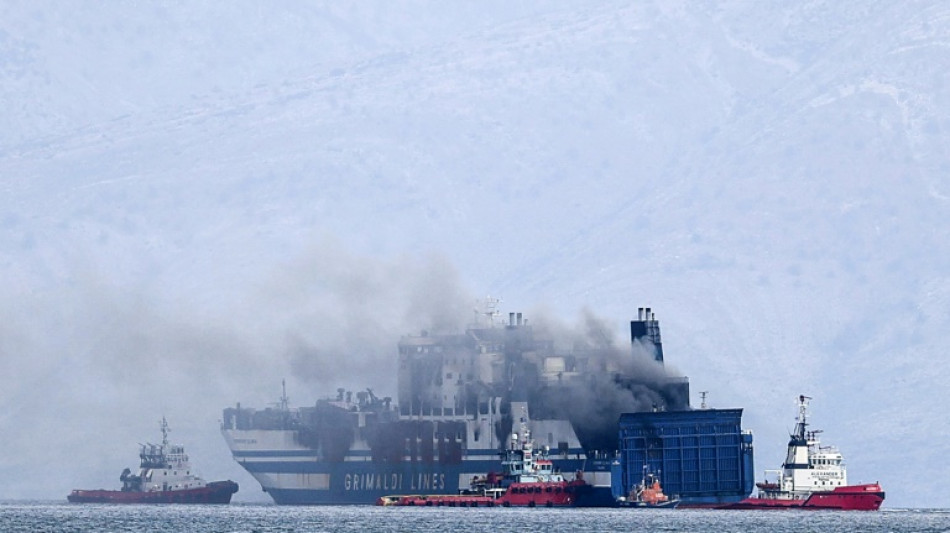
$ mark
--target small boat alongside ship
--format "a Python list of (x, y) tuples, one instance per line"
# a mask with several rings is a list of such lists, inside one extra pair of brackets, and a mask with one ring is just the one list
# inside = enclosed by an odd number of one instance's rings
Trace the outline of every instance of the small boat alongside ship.
[(642, 481), (633, 488), (627, 496), (618, 498), (617, 505), (620, 507), (626, 507), (640, 509), (674, 509), (679, 505), (680, 499), (675, 497), (671, 498), (664, 493), (660, 483), (659, 476), (650, 472), (644, 466), (644, 472)]
[(545, 448), (536, 450), (524, 416), (521, 420), (521, 434), (513, 433), (511, 440), (512, 446), (506, 450), (502, 461), (503, 473), (491, 472), (483, 476), (474, 477), (470, 487), (455, 494), (404, 495), (388, 495), (380, 497), (376, 503), (382, 506), (398, 506), (501, 507), (567, 507), (575, 505), (580, 494), (590, 487), (583, 478), (583, 473), (578, 471), (570, 481), (555, 468)]
[(120, 476), (120, 480), (123, 484), (121, 490), (97, 489), (93, 490), (75, 489), (67, 497), (68, 501), (74, 503), (123, 503), (134, 504), (157, 503), (208, 504), (228, 504), (233, 494), (238, 491), (238, 484), (229, 480), (225, 481), (207, 482), (193, 473), (188, 456), (182, 445), (168, 443), (168, 423), (163, 417), (161, 424), (163, 439), (161, 445), (149, 444), (141, 444), (140, 455), (141, 462), (138, 474), (133, 474), (129, 468), (124, 469)]
[(808, 397), (801, 395), (799, 399), (799, 414), (795, 430), (790, 436), (786, 460), (782, 470), (766, 471), (766, 478), (770, 473), (776, 476), (775, 480), (756, 483), (757, 495), (719, 508), (722, 509), (800, 509), (823, 510), (878, 510), (885, 497), (885, 492), (879, 483), (848, 485), (843, 457), (836, 447), (819, 445), (818, 431), (809, 431), (807, 420)]

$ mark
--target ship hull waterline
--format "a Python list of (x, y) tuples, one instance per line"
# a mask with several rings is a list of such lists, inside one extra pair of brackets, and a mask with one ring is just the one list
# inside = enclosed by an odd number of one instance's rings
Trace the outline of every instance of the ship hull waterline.
[[(501, 471), (500, 461), (475, 459), (458, 464), (423, 464), (410, 462), (393, 464), (355, 461), (351, 462), (331, 463), (317, 461), (305, 463), (296, 462), (248, 461), (238, 462), (261, 483), (262, 489), (279, 505), (373, 505), (382, 497), (394, 494), (435, 495), (454, 495), (480, 472)], [(595, 507), (615, 505), (609, 486), (591, 486), (578, 494), (576, 505)], [(558, 462), (563, 471), (571, 472), (582, 469), (584, 460), (569, 459)]]
[(805, 499), (750, 498), (731, 504), (719, 507), (720, 509), (733, 510), (834, 510), (875, 511), (879, 509), (885, 498), (885, 494), (879, 485), (875, 484), (839, 487), (832, 491), (814, 492)]
[(206, 487), (191, 489), (141, 492), (137, 491), (102, 490), (74, 490), (67, 496), (67, 500), (72, 503), (138, 504), (229, 504), (233, 494), (238, 491), (238, 484), (232, 481), (221, 481), (209, 483)]

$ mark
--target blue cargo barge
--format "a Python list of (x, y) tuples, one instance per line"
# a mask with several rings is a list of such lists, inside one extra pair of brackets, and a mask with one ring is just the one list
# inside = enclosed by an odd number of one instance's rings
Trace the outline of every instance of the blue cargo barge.
[(678, 411), (626, 413), (619, 418), (619, 456), (611, 476), (613, 497), (625, 496), (642, 478), (645, 470), (660, 476), (665, 494), (678, 496), (682, 501), (681, 507), (710, 507), (738, 501), (748, 497), (754, 486), (752, 433), (741, 429), (742, 409), (699, 409)]

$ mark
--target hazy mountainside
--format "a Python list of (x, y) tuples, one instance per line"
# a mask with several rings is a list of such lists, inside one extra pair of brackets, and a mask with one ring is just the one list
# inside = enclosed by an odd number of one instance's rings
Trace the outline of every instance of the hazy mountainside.
[[(458, 327), (470, 317), (474, 298), (488, 293), (504, 298), (503, 310), (553, 314), (571, 322), (585, 305), (615, 326), (620, 339), (638, 306), (651, 305), (662, 322), (668, 364), (691, 378), (694, 406), (702, 389), (715, 407), (746, 407), (745, 425), (756, 432), (756, 470), (779, 467), (800, 392), (814, 396), (815, 424), (846, 454), (853, 481), (882, 481), (891, 506), (950, 506), (939, 480), (950, 473), (942, 460), (950, 432), (944, 412), (950, 301), (950, 79), (950, 8), (940, 3), (620, 2), (446, 5), (416, 1), (391, 4), (119, 3), (74, 7), (58, 3), (7, 2), (0, 6), (0, 248), (0, 399), (0, 428), (7, 437), (0, 498), (58, 498), (77, 486), (117, 486), (118, 472), (135, 462), (134, 444), (154, 435), (163, 413), (206, 477), (238, 479), (244, 498), (257, 498), (257, 484), (231, 461), (215, 425), (221, 409), (237, 401), (259, 406), (278, 397), (280, 378), (288, 377), (292, 400), (306, 404), (343, 386), (389, 391), (398, 335), (434, 326)], [(50, 457), (37, 441), (56, 442), (70, 453)]]

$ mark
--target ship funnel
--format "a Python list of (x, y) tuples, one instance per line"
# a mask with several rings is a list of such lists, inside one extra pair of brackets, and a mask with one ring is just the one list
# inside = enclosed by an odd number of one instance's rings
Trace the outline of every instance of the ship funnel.
[(631, 341), (635, 342), (639, 340), (649, 342), (653, 344), (655, 348), (655, 360), (661, 363), (663, 362), (663, 357), (662, 342), (659, 324), (654, 315), (651, 308), (647, 307), (638, 308), (638, 319), (631, 322)]

